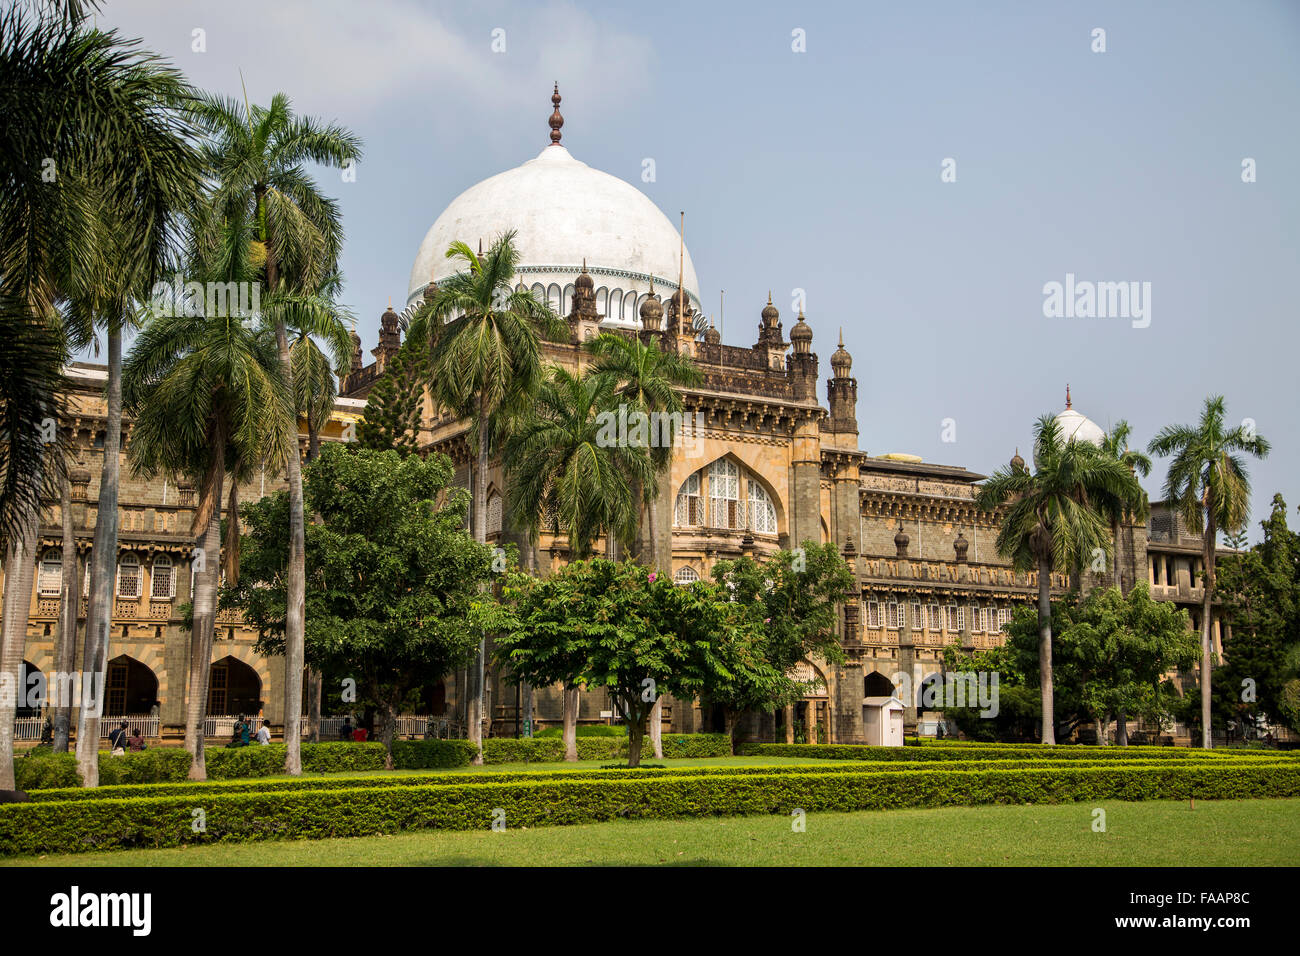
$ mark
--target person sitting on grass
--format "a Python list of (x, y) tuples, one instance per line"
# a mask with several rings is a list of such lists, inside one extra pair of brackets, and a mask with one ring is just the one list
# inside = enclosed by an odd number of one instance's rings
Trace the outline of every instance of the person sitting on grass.
[(257, 732), (256, 739), (259, 744), (265, 746), (270, 744), (271, 740), (271, 736), (270, 723), (269, 719), (263, 719), (262, 725)]
[(340, 741), (351, 741), (353, 738), (353, 728), (350, 717), (345, 717), (342, 725), (339, 731), (339, 737)]
[(130, 752), (135, 753), (141, 752), (146, 749), (146, 745), (139, 729), (135, 727), (128, 742), (128, 748)]
[(232, 738), (229, 746), (234, 747), (247, 746), (249, 742), (250, 733), (248, 724), (243, 716), (239, 714), (232, 730)]

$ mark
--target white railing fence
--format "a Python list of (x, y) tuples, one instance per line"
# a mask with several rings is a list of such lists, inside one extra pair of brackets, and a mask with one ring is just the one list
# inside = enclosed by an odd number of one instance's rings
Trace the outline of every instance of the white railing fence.
[[(432, 725), (432, 735), (441, 739), (445, 739), (456, 736), (460, 729), (459, 723), (448, 718), (419, 715), (398, 715), (396, 719), (395, 737), (400, 738), (412, 738), (422, 739), (430, 734), (430, 725)], [(336, 741), (347, 717), (321, 717), (318, 737), (322, 741)], [(300, 724), (300, 735), (304, 737), (308, 735), (308, 718), (302, 718)], [(359, 718), (352, 718), (352, 726), (357, 726)]]
[[(128, 736), (136, 729), (140, 730), (142, 737), (149, 739), (158, 738), (160, 733), (160, 717), (145, 715), (105, 715), (100, 718), (99, 736), (101, 740), (106, 740), (114, 729), (118, 728), (122, 721), (126, 721), (128, 725)], [(45, 717), (26, 717), (15, 719), (15, 741), (39, 741)], [(71, 729), (75, 732), (77, 725), (75, 710)]]

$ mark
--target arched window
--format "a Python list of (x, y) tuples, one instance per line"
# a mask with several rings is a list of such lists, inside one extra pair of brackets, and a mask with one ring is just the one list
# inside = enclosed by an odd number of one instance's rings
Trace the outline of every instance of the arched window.
[(502, 529), (502, 498), (500, 494), (494, 492), (488, 497), (487, 512), (487, 534), (501, 533)]
[(62, 582), (62, 553), (60, 549), (51, 548), (44, 553), (41, 560), (38, 577), (38, 595), (43, 596), (56, 596), (60, 594)]
[(777, 523), (775, 507), (766, 491), (760, 483), (750, 476), (748, 483), (749, 526), (755, 533), (775, 535), (777, 531)]
[(122, 598), (140, 598), (142, 591), (142, 579), (139, 558), (133, 553), (126, 553), (119, 559), (117, 571), (117, 597)]
[(540, 283), (535, 283), (530, 287), (530, 291), (540, 304), (546, 302), (546, 290), (544, 285)]
[(566, 315), (572, 311), (573, 302), (575, 291), (575, 287), (572, 283), (565, 286), (562, 294), (560, 315)]
[(709, 519), (710, 526), (731, 529), (744, 527), (743, 514), (739, 499), (739, 470), (734, 462), (724, 458), (716, 461), (709, 467), (709, 496), (710, 500)]
[(697, 571), (691, 565), (686, 565), (677, 571), (674, 577), (675, 583), (682, 585), (687, 585), (699, 581), (700, 577)]
[(702, 509), (700, 472), (696, 472), (689, 476), (679, 490), (676, 501), (674, 516), (674, 525), (680, 527), (695, 527), (700, 525), (702, 520)]
[(559, 285), (553, 283), (547, 288), (546, 299), (547, 303), (552, 310), (558, 313), (560, 309), (561, 290)]
[(151, 571), (151, 596), (152, 600), (169, 601), (175, 596), (175, 579), (174, 566), (171, 557), (165, 554), (158, 554), (153, 561)]
[(607, 315), (607, 310), (609, 293), (607, 288), (602, 286), (595, 291), (595, 306), (597, 314), (602, 315)]
[(608, 303), (608, 308), (605, 314), (605, 318), (621, 319), (621, 313), (623, 292), (620, 288), (610, 291)]

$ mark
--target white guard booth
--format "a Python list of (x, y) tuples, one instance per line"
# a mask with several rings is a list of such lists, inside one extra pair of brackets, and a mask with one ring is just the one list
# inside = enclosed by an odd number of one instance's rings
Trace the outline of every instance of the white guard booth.
[(896, 746), (900, 747), (904, 745), (904, 704), (896, 697), (881, 697), (864, 697), (864, 731), (867, 744), (875, 746)]

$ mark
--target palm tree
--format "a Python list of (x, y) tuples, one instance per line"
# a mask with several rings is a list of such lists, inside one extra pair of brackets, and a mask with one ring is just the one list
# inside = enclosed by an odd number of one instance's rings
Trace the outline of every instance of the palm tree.
[[(427, 365), (431, 395), (439, 406), (473, 419), (471, 434), (477, 451), (473, 493), (473, 529), (476, 541), (487, 541), (487, 472), (493, 437), (502, 430), (505, 419), (525, 405), (537, 389), (542, 373), (542, 340), (568, 334), (567, 325), (546, 305), (521, 285), (513, 287), (519, 256), (514, 244), (515, 231), (509, 231), (497, 238), (481, 258), (463, 242), (454, 242), (445, 256), (458, 262), (464, 269), (442, 281), (413, 317), (408, 337), (429, 341)], [(481, 749), (486, 638), (481, 639), (468, 701), (469, 740), (477, 749), (475, 764), (482, 761)]]
[[(596, 357), (593, 367), (596, 372), (608, 376), (617, 383), (613, 393), (617, 401), (627, 406), (627, 412), (648, 415), (680, 414), (683, 407), (679, 388), (698, 384), (703, 376), (689, 357), (623, 335), (604, 333), (585, 344), (586, 350)], [(660, 555), (657, 538), (656, 505), (660, 500), (658, 480), (642, 488), (634, 486), (637, 500), (643, 500), (649, 519), (648, 563), (660, 571), (669, 571), (670, 551)], [(662, 437), (662, 430), (652, 430), (650, 454), (657, 478), (670, 470), (673, 445), (653, 442), (653, 437)]]
[(322, 334), (308, 329), (293, 327), (289, 328), (291, 365), (297, 415), (306, 423), (308, 437), (306, 459), (310, 462), (319, 455), (319, 437), (330, 417), (338, 390), (338, 379), (349, 370), (353, 345), (347, 326), (354, 320), (351, 312), (336, 300), (342, 285), (342, 274), (335, 272), (324, 279), (315, 291), (320, 308), (333, 314), (325, 322), (323, 350), (316, 337)]
[[(55, 675), (71, 675), (75, 668), (77, 626), (82, 578), (72, 517), (70, 477), (65, 474), (60, 484), (61, 501), (62, 567), (60, 617), (54, 659)], [(54, 705), (52, 750), (56, 753), (67, 753), (70, 736), (72, 706), (70, 687), (60, 687), (60, 696)]]
[[(604, 333), (586, 344), (586, 349), (598, 358), (593, 367), (620, 383), (616, 390), (617, 397), (628, 406), (628, 411), (646, 415), (680, 415), (682, 407), (679, 387), (699, 384), (703, 376), (689, 357), (636, 338), (616, 334)], [(648, 564), (662, 573), (671, 573), (671, 545), (661, 551), (658, 538), (660, 509), (663, 505), (659, 480), (671, 470), (672, 444), (652, 444), (650, 451), (656, 480), (645, 487), (634, 486), (635, 497), (644, 504), (637, 517), (642, 528), (648, 522)], [(650, 737), (655, 758), (662, 759), (662, 696), (657, 695), (650, 716)], [(665, 437), (662, 429), (651, 429), (651, 436)], [(636, 540), (643, 541), (643, 533), (639, 529)]]
[[(313, 294), (324, 278), (335, 271), (343, 234), (336, 202), (324, 196), (302, 164), (308, 162), (340, 168), (361, 159), (360, 140), (343, 127), (293, 115), (289, 98), (279, 92), (265, 109), (214, 96), (202, 96), (195, 109), (196, 119), (210, 135), (204, 151), (207, 166), (216, 183), (212, 212), (214, 219), (255, 222), (255, 249), (262, 262), (268, 297)], [(301, 465), (296, 428), (286, 449), (290, 534), (285, 643), (285, 707), (286, 773), (301, 774), (300, 734), (305, 644), (305, 538)], [(288, 333), (291, 312), (299, 312), (296, 327), (310, 334), (332, 335), (326, 314), (318, 309), (296, 309), (282, 298), (284, 309), (268, 314), (274, 324), (277, 346), (286, 379), (292, 385), (292, 361)]]
[(1050, 416), (1042, 416), (1036, 424), (1032, 473), (1019, 462), (999, 470), (981, 486), (975, 502), (981, 510), (990, 511), (1005, 507), (996, 544), (997, 553), (1012, 561), (1017, 570), (1037, 570), (1039, 629), (1039, 663), (1042, 709), (1042, 744), (1055, 744), (1053, 698), (1051, 608), (1050, 600), (1051, 574), (1055, 568), (1077, 568), (1098, 549), (1109, 553), (1111, 542), (1105, 515), (1115, 501), (1133, 498), (1136, 480), (1125, 464), (1105, 456), (1091, 443), (1063, 439), (1058, 423)]
[[(1113, 502), (1119, 507), (1112, 508), (1107, 515), (1110, 522), (1114, 551), (1114, 559), (1112, 563), (1114, 586), (1122, 590), (1122, 567), (1120, 559), (1121, 542), (1120, 538), (1121, 526), (1126, 522), (1145, 520), (1149, 512), (1149, 500), (1144, 490), (1137, 484), (1133, 490), (1137, 493), (1131, 499)], [(1136, 476), (1146, 477), (1151, 471), (1152, 461), (1145, 453), (1128, 447), (1132, 429), (1127, 420), (1120, 420), (1102, 439), (1100, 449), (1103, 455), (1120, 461)]]
[[(195, 576), (185, 743), (192, 756), (189, 779), (206, 780), (203, 723), (206, 709), (220, 570), (223, 484), (230, 479), (226, 567), (237, 570), (238, 517), (237, 484), (251, 477), (253, 464), (282, 455), (296, 434), (293, 403), (273, 335), (250, 314), (208, 315), (203, 303), (175, 302), (151, 314), (134, 344), (124, 369), (125, 399), (135, 423), (129, 454), (134, 470), (148, 479), (160, 472), (183, 472), (196, 480), (199, 492), (192, 532), (202, 563)], [(194, 262), (192, 273), (216, 281), (248, 281), (248, 230), (229, 225), (222, 257)]]
[[(575, 560), (591, 557), (598, 536), (628, 544), (636, 537), (641, 498), (633, 489), (647, 486), (655, 476), (654, 462), (647, 448), (607, 440), (609, 416), (617, 416), (616, 382), (611, 375), (593, 371), (578, 375), (554, 365), (536, 394), (531, 414), (516, 424), (505, 444), (504, 457), (511, 464), (508, 511), (514, 525), (527, 529), (535, 542), (544, 514), (567, 529), (570, 551)], [(567, 684), (564, 690), (564, 733), (567, 760), (576, 760), (577, 686)]]
[[(347, 371), (351, 360), (352, 342), (344, 323), (352, 318), (343, 306), (336, 304), (335, 299), (341, 285), (341, 275), (335, 272), (325, 280), (317, 290), (323, 308), (332, 309), (335, 315), (324, 351), (313, 336), (303, 329), (292, 329), (290, 349), (296, 415), (306, 423), (308, 437), (306, 459), (309, 464), (319, 455), (319, 437), (333, 410), (338, 378)], [(320, 712), (323, 676), (316, 668), (309, 667), (307, 678), (307, 710), (308, 742), (319, 742)]]
[(1243, 453), (1262, 459), (1268, 456), (1271, 444), (1245, 423), (1229, 429), (1224, 424), (1225, 404), (1223, 396), (1209, 396), (1205, 401), (1199, 422), (1195, 426), (1181, 425), (1165, 426), (1148, 445), (1149, 453), (1163, 457), (1172, 456), (1163, 490), (1164, 499), (1177, 510), (1188, 530), (1203, 534), (1204, 579), (1202, 605), (1200, 681), (1203, 749), (1212, 748), (1211, 705), (1211, 682), (1212, 660), (1211, 629), (1217, 537), (1220, 530), (1232, 533), (1244, 527), (1248, 517), (1250, 486)]
[[(1113, 586), (1123, 593), (1122, 552), (1121, 531), (1125, 524), (1146, 519), (1149, 513), (1149, 502), (1145, 490), (1138, 485), (1133, 489), (1137, 495), (1127, 500), (1115, 500), (1109, 503), (1106, 516), (1110, 523), (1113, 546), (1112, 569)], [(1132, 429), (1126, 420), (1121, 420), (1102, 438), (1100, 449), (1104, 456), (1120, 461), (1128, 467), (1135, 477), (1149, 475), (1152, 465), (1151, 459), (1139, 450), (1130, 449), (1128, 443)], [(1128, 745), (1127, 726), (1127, 713), (1121, 712), (1116, 714), (1116, 744), (1122, 746)]]
[[(91, 323), (108, 326), (108, 422), (94, 550), (84, 669), (103, 681), (115, 559), (120, 405), (121, 324), (160, 274), (175, 240), (180, 215), (201, 191), (199, 157), (189, 144), (190, 129), (181, 108), (192, 94), (179, 73), (115, 33), (85, 28), (88, 5), (70, 0), (32, 18), (16, 4), (0, 17), (0, 112), (22, 120), (2, 124), (0, 154), (5, 188), (0, 195), (0, 367), (18, 365), (24, 353), (36, 361), (0, 386), (5, 426), (24, 417), (38, 421), (54, 412), (58, 372), (68, 348), (89, 337)], [(11, 535), (27, 524), (15, 543), (16, 553), (32, 554), (36, 500), (47, 472), (30, 441), (3, 433), (0, 531)], [(87, 787), (98, 783), (98, 702), (83, 712), (78, 740), (78, 766)], [(26, 614), (6, 616), (1, 667), (21, 658)], [(11, 777), (12, 717), (0, 706), (0, 788)], [(23, 586), (24, 573), (7, 575), (6, 589)]]

